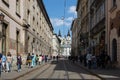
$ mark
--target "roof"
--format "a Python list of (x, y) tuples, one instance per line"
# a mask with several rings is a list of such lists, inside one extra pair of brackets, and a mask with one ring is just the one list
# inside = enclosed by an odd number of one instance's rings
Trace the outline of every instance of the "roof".
[(44, 5), (43, 0), (37, 0), (38, 3), (42, 11), (44, 16), (45, 16), (46, 21), (47, 21), (49, 26), (52, 32), (54, 30), (49, 18), (49, 17), (46, 10)]

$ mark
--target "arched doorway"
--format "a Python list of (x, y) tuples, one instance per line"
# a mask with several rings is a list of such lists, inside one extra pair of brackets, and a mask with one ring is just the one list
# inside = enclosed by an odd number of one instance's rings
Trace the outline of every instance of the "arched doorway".
[(117, 60), (117, 40), (115, 39), (113, 39), (112, 44), (112, 62), (116, 62)]

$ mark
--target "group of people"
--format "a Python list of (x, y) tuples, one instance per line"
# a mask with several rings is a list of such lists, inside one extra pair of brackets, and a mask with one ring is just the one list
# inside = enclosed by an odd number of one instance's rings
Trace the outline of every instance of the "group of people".
[(28, 53), (26, 61), (26, 66), (27, 64), (28, 68), (33, 68), (34, 66), (42, 64), (43, 62), (47, 62), (48, 60), (48, 55), (37, 55), (33, 53), (32, 54)]
[[(107, 66), (111, 64), (111, 59), (110, 59), (110, 56), (105, 51), (102, 51), (99, 55), (91, 54), (91, 53), (88, 53), (86, 55), (83, 56), (86, 58), (86, 62), (84, 62), (84, 65), (87, 66), (90, 70), (91, 68), (107, 68)], [(109, 67), (110, 67), (110, 66)]]
[[(11, 70), (13, 62), (13, 58), (10, 52), (8, 52), (7, 55), (5, 55), (1, 53), (0, 54), (0, 75), (2, 71), (3, 72), (8, 72), (6, 73), (11, 72)], [(17, 55), (17, 60), (16, 64), (17, 66), (18, 72), (21, 71), (22, 59), (20, 54)]]
[(89, 69), (94, 68), (106, 68), (110, 67), (111, 61), (110, 56), (104, 51), (103, 51), (98, 55), (93, 54), (89, 52), (86, 53), (86, 54), (79, 56), (69, 56), (69, 60), (71, 60), (74, 64), (75, 61), (79, 61), (84, 64), (84, 66), (88, 67)]
[(4, 72), (10, 72), (11, 70), (11, 68), (13, 60), (12, 56), (10, 52), (8, 52), (6, 57), (4, 54), (0, 53), (0, 76), (1, 74), (2, 70)]
[[(19, 54), (17, 54), (16, 59), (17, 61), (14, 60), (13, 57), (9, 51), (7, 54), (8, 55), (5, 55), (1, 53), (0, 54), (0, 75), (1, 77), (1, 72), (8, 72), (6, 73), (11, 72), (12, 65), (14, 64), (13, 61), (17, 63), (13, 66), (17, 65), (15, 66), (17, 66), (17, 71), (20, 72), (21, 71), (21, 67), (23, 63), (22, 56)], [(32, 68), (37, 65), (39, 65), (43, 63), (48, 61), (48, 55), (39, 55), (32, 53), (30, 54), (29, 52), (26, 58), (26, 66), (27, 64), (28, 68)]]

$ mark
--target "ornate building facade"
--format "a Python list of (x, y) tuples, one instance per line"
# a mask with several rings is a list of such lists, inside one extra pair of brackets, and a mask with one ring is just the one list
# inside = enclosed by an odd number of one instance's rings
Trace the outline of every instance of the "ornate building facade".
[(111, 1), (107, 0), (106, 1), (106, 3), (107, 7), (106, 5), (107, 10), (106, 11), (106, 15), (108, 15), (107, 18), (107, 23), (106, 21), (107, 25), (106, 23), (107, 27), (106, 29), (107, 33), (107, 38), (106, 39), (108, 43), (108, 48), (107, 46), (108, 52), (108, 53), (110, 56), (113, 64), (119, 66), (120, 68), (120, 4), (119, 6), (120, 2), (119, 0), (109, 0)]
[(61, 43), (60, 47), (61, 47), (60, 51), (60, 55), (67, 57), (71, 55), (71, 40), (70, 33), (69, 30), (67, 36), (61, 37), (60, 35), (59, 37), (61, 41)]
[(52, 56), (62, 55), (60, 53), (60, 45), (61, 41), (57, 35), (58, 34), (53, 34), (53, 38), (52, 43), (53, 44), (52, 49)]

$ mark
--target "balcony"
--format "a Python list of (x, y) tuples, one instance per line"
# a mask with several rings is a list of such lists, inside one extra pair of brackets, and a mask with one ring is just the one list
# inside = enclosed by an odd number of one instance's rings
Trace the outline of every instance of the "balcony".
[(91, 30), (101, 22), (102, 22), (102, 21), (105, 17), (105, 7), (104, 3), (103, 3), (96, 12), (96, 13), (93, 14), (91, 18)]

